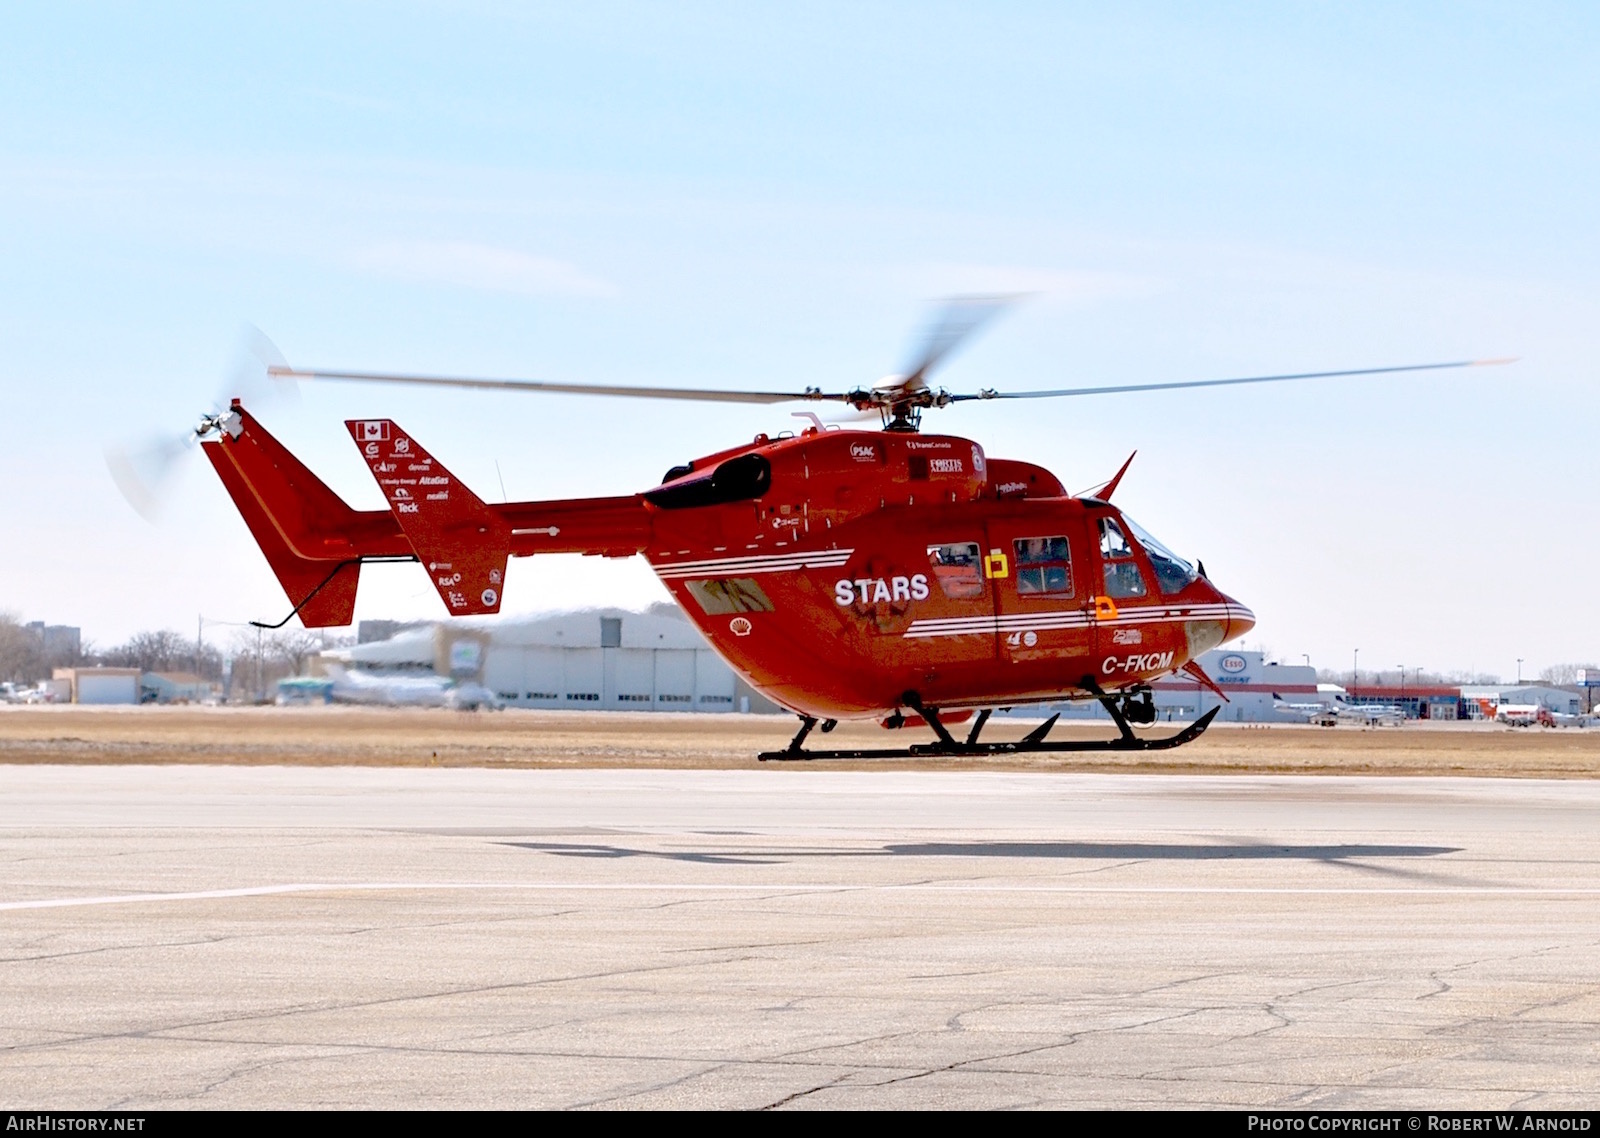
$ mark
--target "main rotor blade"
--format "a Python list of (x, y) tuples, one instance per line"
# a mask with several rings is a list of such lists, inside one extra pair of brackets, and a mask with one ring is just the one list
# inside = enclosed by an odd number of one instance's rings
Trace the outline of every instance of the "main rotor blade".
[(744, 391), (555, 383), (529, 380), (452, 377), (366, 372), (337, 371), (276, 366), (268, 369), (270, 377), (285, 379), (375, 382), (564, 394), (573, 394), (752, 404), (773, 404), (791, 401), (853, 402), (853, 395), (845, 393), (824, 393), (819, 389), (809, 388), (798, 392)]
[(949, 394), (948, 402), (997, 399), (1029, 399), (1140, 392), (1189, 388), (1196, 388), (1342, 377), (1355, 377), (1394, 373), (1504, 365), (1515, 362), (1517, 358), (1504, 358), (1307, 373), (1301, 373), (1194, 381), (1092, 387), (1004, 393), (992, 390), (969, 394)]
[(902, 385), (903, 390), (913, 391), (923, 387), (928, 376), (965, 341), (998, 315), (1022, 299), (1024, 294), (956, 297), (949, 299), (935, 314), (924, 331), (920, 349), (906, 370)]

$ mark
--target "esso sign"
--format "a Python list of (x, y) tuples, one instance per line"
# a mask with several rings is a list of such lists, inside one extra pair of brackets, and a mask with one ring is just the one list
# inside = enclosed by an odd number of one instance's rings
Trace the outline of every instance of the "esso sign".
[(1223, 658), (1220, 662), (1220, 668), (1224, 673), (1235, 674), (1243, 672), (1247, 666), (1247, 662), (1243, 656), (1236, 654), (1232, 654)]

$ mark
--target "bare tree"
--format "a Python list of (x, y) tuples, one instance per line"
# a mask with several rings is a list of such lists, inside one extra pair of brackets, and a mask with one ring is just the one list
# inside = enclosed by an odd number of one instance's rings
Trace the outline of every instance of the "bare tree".
[(322, 650), (324, 642), (319, 634), (301, 630), (281, 630), (270, 633), (240, 628), (230, 641), (227, 699), (237, 702), (251, 702), (275, 697), (277, 681), (300, 674), (310, 656)]
[[(1499, 677), (1493, 674), (1462, 671), (1450, 672), (1439, 672), (1425, 669), (1413, 670), (1408, 668), (1404, 675), (1404, 682), (1408, 685), (1426, 685), (1457, 686), (1477, 684), (1491, 685), (1500, 683)], [(1377, 671), (1362, 670), (1361, 677), (1362, 686), (1382, 687), (1386, 686), (1399, 687), (1402, 678), (1399, 670)], [(1319, 682), (1348, 685), (1350, 681), (1350, 668), (1318, 668), (1317, 675)]]
[(126, 642), (103, 653), (102, 658), (107, 665), (138, 668), (142, 671), (155, 672), (188, 671), (193, 666), (195, 651), (194, 642), (170, 630), (137, 633)]
[(219, 683), (225, 676), (225, 661), (221, 651), (216, 645), (204, 644), (196, 655), (192, 669), (202, 679)]
[(273, 662), (283, 667), (289, 676), (298, 675), (303, 672), (307, 660), (321, 651), (324, 646), (322, 635), (308, 630), (284, 629), (272, 633), (268, 646)]
[(32, 631), (23, 626), (13, 613), (0, 613), (0, 680), (12, 682), (33, 682), (47, 675), (47, 667), (39, 639)]
[(1547, 667), (1540, 672), (1539, 680), (1543, 683), (1555, 686), (1573, 685), (1577, 683), (1579, 669), (1593, 673), (1600, 670), (1594, 663), (1563, 663)]

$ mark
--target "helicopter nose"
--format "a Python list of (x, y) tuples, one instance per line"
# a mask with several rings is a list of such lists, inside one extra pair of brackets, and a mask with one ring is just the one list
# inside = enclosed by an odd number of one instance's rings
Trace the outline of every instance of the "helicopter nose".
[(1229, 597), (1224, 596), (1228, 614), (1228, 625), (1224, 640), (1229, 641), (1242, 636), (1254, 628), (1256, 621), (1255, 615), (1250, 609)]

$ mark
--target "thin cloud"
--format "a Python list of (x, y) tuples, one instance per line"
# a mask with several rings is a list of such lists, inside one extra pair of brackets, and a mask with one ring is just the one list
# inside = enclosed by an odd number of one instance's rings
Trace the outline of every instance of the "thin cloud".
[(569, 263), (551, 258), (534, 256), (511, 249), (459, 241), (410, 241), (385, 243), (362, 250), (354, 259), (359, 268), (398, 280), (447, 285), (523, 295), (557, 295), (599, 297), (615, 296), (617, 291), (610, 283), (585, 273)]
[(1125, 273), (1051, 269), (1034, 267), (952, 263), (931, 263), (913, 269), (911, 275), (919, 288), (933, 295), (1000, 293), (1031, 293), (1057, 300), (1077, 301), (1150, 295), (1161, 291), (1161, 282), (1154, 278)]

